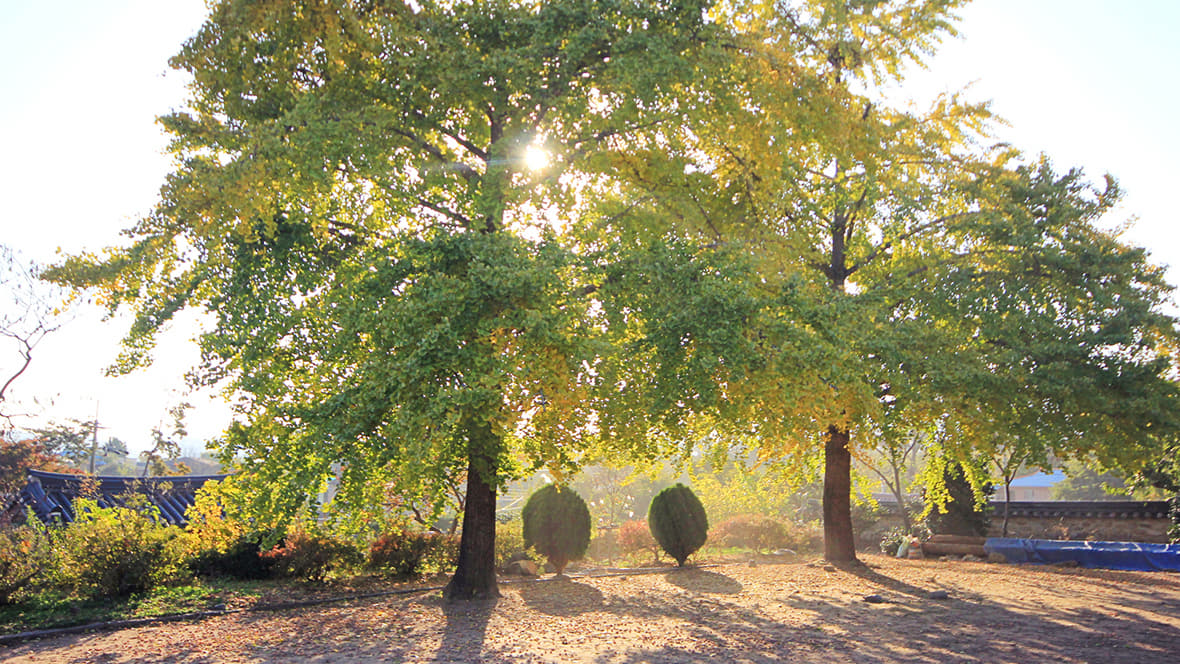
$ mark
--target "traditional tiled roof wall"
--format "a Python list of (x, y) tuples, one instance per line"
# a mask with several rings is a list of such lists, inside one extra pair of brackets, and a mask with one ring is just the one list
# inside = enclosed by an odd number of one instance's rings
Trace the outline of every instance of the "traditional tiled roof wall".
[[(1009, 515), (1013, 517), (1102, 518), (1117, 519), (1137, 518), (1164, 519), (1169, 518), (1169, 506), (1167, 501), (1043, 501), (1039, 502), (1013, 501), (1009, 507)], [(993, 509), (993, 515), (1002, 515), (1005, 508), (1004, 500), (994, 500), (990, 503)]]
[[(1006, 536), (1034, 539), (1164, 543), (1168, 542), (1171, 523), (1168, 503), (1164, 501), (1047, 501), (1043, 502), (1012, 502), (1009, 509)], [(1004, 534), (1004, 503), (993, 501), (989, 535), (996, 537)]]
[(87, 476), (31, 470), (28, 473), (29, 483), (20, 495), (20, 501), (31, 508), (39, 519), (45, 522), (72, 522), (75, 517), (73, 501), (87, 491), (91, 491), (100, 506), (110, 507), (124, 504), (129, 495), (136, 494), (143, 495), (158, 508), (162, 519), (173, 525), (186, 525), (185, 512), (194, 502), (194, 493), (207, 481), (224, 479), (227, 475), (146, 477), (148, 478)]

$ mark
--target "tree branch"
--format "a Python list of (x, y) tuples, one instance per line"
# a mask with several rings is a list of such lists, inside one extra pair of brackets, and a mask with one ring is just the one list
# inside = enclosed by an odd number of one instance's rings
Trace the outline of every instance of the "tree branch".
[(480, 148), (470, 141), (460, 136), (449, 130), (439, 123), (431, 122), (422, 111), (418, 109), (414, 109), (413, 113), (419, 119), (429, 123), (433, 128), (446, 136), (467, 150), (471, 154), (486, 163), (488, 159), (488, 155), (486, 151)]
[(10, 376), (0, 388), (0, 404), (4, 403), (6, 390), (27, 370), (31, 363), (31, 353), (32, 347), (26, 339), (19, 338), (11, 334), (4, 335), (9, 336), (17, 340), (23, 347), (19, 352), (24, 361), (18, 370), (11, 376)]
[(585, 152), (584, 144), (591, 143), (595, 144), (612, 137), (616, 136), (625, 135), (631, 132), (656, 126), (663, 124), (664, 119), (652, 121), (618, 129), (605, 129), (594, 133), (589, 136), (572, 140), (569, 144), (575, 148), (571, 155), (574, 158), (582, 156)]
[(420, 196), (416, 196), (415, 200), (418, 204), (457, 222), (464, 228), (470, 229), (473, 226), (471, 220), (465, 216), (442, 206), (431, 202)]
[(420, 137), (415, 133), (404, 129), (396, 128), (391, 130), (396, 134), (412, 142), (431, 156), (445, 168), (453, 170), (470, 183), (476, 183), (481, 175), (464, 162), (449, 160), (440, 148)]
[(980, 212), (966, 212), (944, 216), (919, 225), (877, 246), (865, 257), (849, 268), (849, 274), (853, 274), (873, 261), (878, 255), (891, 249), (895, 244), (902, 242), (918, 235), (929, 229), (944, 225), (954, 221), (978, 215)]

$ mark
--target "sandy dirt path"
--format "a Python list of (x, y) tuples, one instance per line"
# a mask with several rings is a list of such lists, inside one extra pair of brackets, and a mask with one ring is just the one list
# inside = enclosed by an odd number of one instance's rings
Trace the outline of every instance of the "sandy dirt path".
[[(435, 593), (368, 599), (276, 612), (239, 613), (200, 620), (53, 638), (0, 648), (0, 660), (7, 662), (211, 663), (216, 662), (551, 662), (602, 663), (719, 661), (724, 662), (880, 663), (891, 662), (1103, 662), (1115, 664), (1180, 663), (1180, 575), (956, 562), (899, 560), (867, 555), (868, 567), (849, 571), (818, 564), (739, 564), (623, 576), (551, 578), (502, 586), (503, 598), (494, 602), (447, 604)], [(942, 590), (947, 599), (931, 599), (931, 592)]]

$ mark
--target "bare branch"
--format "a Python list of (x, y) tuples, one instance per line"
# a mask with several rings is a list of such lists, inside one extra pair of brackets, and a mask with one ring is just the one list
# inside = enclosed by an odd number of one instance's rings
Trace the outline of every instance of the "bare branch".
[[(0, 246), (0, 338), (7, 337), (17, 344), (18, 365), (0, 386), (0, 407), (2, 407), (12, 386), (27, 370), (31, 364), (34, 349), (48, 335), (61, 328), (66, 320), (56, 310), (51, 301), (54, 292), (53, 287), (40, 280), (38, 267), (33, 264), (21, 265), (16, 252), (4, 245)], [(10, 413), (0, 413), (0, 417), (10, 421)]]
[(608, 129), (599, 131), (585, 137), (577, 138), (571, 141), (570, 145), (576, 147), (571, 154), (572, 158), (580, 157), (586, 153), (586, 144), (596, 144), (615, 136), (624, 136), (634, 131), (650, 128), (664, 123), (664, 119), (660, 119), (649, 122), (638, 124), (618, 129)]
[(846, 241), (850, 242), (851, 238), (852, 228), (854, 228), (857, 215), (863, 210), (864, 204), (867, 198), (869, 188), (866, 184), (861, 194), (850, 210), (847, 215), (848, 227)]
[(32, 347), (26, 339), (22, 339), (10, 334), (5, 335), (17, 340), (23, 347), (19, 352), (20, 356), (23, 358), (23, 362), (13, 375), (10, 376), (0, 388), (0, 405), (5, 401), (7, 389), (27, 370), (31, 363), (32, 352)]
[(891, 487), (892, 485), (888, 477), (887, 477), (879, 470), (875, 466), (875, 465), (866, 461), (863, 465), (868, 468), (876, 475), (888, 486)]

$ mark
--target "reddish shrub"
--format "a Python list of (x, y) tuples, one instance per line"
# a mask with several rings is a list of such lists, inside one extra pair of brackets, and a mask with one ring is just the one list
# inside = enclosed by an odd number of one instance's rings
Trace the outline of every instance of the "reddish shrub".
[(651, 534), (649, 526), (645, 520), (631, 520), (620, 525), (617, 535), (620, 548), (625, 555), (633, 555), (641, 551), (650, 551), (654, 558), (658, 559), (659, 545)]
[(764, 515), (749, 514), (731, 517), (716, 526), (714, 533), (717, 542), (725, 546), (746, 548), (758, 551), (773, 550), (787, 547), (791, 539), (788, 530), (781, 521)]
[(333, 568), (355, 564), (360, 558), (359, 552), (351, 545), (327, 536), (311, 534), (301, 530), (297, 530), (287, 536), (283, 544), (264, 553), (260, 556), (276, 575), (316, 582), (322, 581)]
[(371, 544), (368, 554), (368, 566), (374, 569), (388, 571), (398, 576), (409, 577), (421, 574), (428, 566), (447, 567), (453, 565), (454, 552), (457, 548), (454, 537), (438, 533), (420, 532), (385, 533)]

